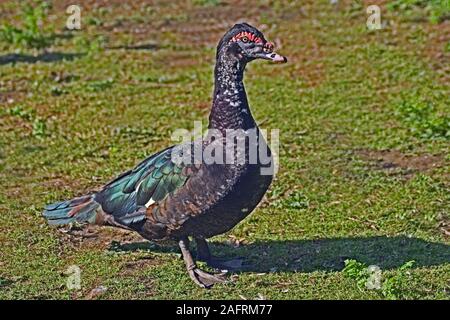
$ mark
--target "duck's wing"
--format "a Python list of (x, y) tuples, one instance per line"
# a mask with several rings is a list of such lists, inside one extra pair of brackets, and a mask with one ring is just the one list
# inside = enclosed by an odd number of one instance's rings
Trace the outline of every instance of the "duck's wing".
[(168, 195), (175, 192), (180, 188), (184, 186), (190, 176), (189, 172), (183, 164), (177, 164), (172, 161), (171, 157), (174, 147), (171, 147), (149, 157), (133, 169), (121, 175), (106, 185), (100, 192), (95, 195), (95, 201), (99, 203), (106, 215), (111, 215), (116, 223), (124, 226), (128, 226), (143, 221), (146, 217), (147, 208), (160, 202), (165, 199)]

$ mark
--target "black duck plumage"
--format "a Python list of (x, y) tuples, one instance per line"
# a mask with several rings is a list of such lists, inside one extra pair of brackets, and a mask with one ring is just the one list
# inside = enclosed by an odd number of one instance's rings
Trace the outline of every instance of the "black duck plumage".
[[(95, 194), (47, 206), (43, 214), (51, 224), (63, 224), (76, 221), (116, 226), (134, 230), (150, 241), (167, 238), (178, 240), (191, 278), (199, 285), (206, 287), (220, 280), (197, 269), (188, 249), (188, 236), (197, 239), (200, 248), (208, 248), (204, 239), (228, 231), (245, 218), (257, 205), (271, 183), (272, 175), (261, 175), (261, 168), (266, 167), (258, 157), (255, 163), (250, 163), (248, 155), (240, 162), (231, 164), (174, 162), (171, 157), (176, 147), (170, 147), (149, 157), (131, 170), (126, 172), (107, 184)], [(272, 45), (266, 41), (262, 33), (250, 25), (244, 23), (236, 25), (227, 32), (218, 44), (214, 76), (215, 80), (212, 105), (209, 121), (209, 131), (205, 139), (185, 146), (191, 151), (195, 144), (204, 150), (224, 143), (225, 139), (216, 139), (214, 132), (224, 133), (231, 129), (260, 132), (249, 108), (243, 81), (244, 70), (247, 63), (258, 58), (285, 62), (285, 58), (271, 52)], [(270, 151), (261, 135), (257, 135), (261, 142), (258, 146), (270, 155)], [(251, 144), (247, 141), (242, 150), (247, 155)]]

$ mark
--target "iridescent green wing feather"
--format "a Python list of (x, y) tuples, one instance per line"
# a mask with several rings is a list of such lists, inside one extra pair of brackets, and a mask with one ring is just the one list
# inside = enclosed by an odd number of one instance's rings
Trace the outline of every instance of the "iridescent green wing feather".
[(146, 218), (146, 205), (157, 203), (163, 200), (170, 194), (175, 192), (185, 184), (188, 178), (183, 172), (183, 166), (174, 163), (171, 159), (171, 154), (173, 146), (160, 152), (150, 157), (141, 163), (134, 169), (123, 174), (105, 186), (103, 190), (96, 195), (96, 201), (102, 205), (102, 209), (108, 214), (111, 214), (117, 222), (127, 226), (141, 221)]

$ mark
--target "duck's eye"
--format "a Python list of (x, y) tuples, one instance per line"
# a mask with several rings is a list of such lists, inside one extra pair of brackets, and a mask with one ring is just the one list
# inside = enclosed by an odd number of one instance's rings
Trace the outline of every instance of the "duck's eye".
[(247, 43), (249, 40), (247, 36), (245, 36), (241, 38), (241, 41), (245, 43)]
[(272, 52), (272, 48), (270, 47), (264, 47), (263, 50), (265, 53), (269, 53)]

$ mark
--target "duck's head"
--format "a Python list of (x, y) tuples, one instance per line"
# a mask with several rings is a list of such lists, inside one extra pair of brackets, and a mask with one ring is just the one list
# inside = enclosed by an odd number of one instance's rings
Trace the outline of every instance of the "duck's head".
[(258, 59), (263, 59), (278, 63), (287, 63), (287, 58), (274, 52), (274, 44), (266, 40), (262, 32), (247, 23), (241, 23), (233, 26), (223, 37), (219, 43), (217, 49), (217, 58), (221, 55), (225, 55), (231, 58), (237, 59), (245, 63)]

